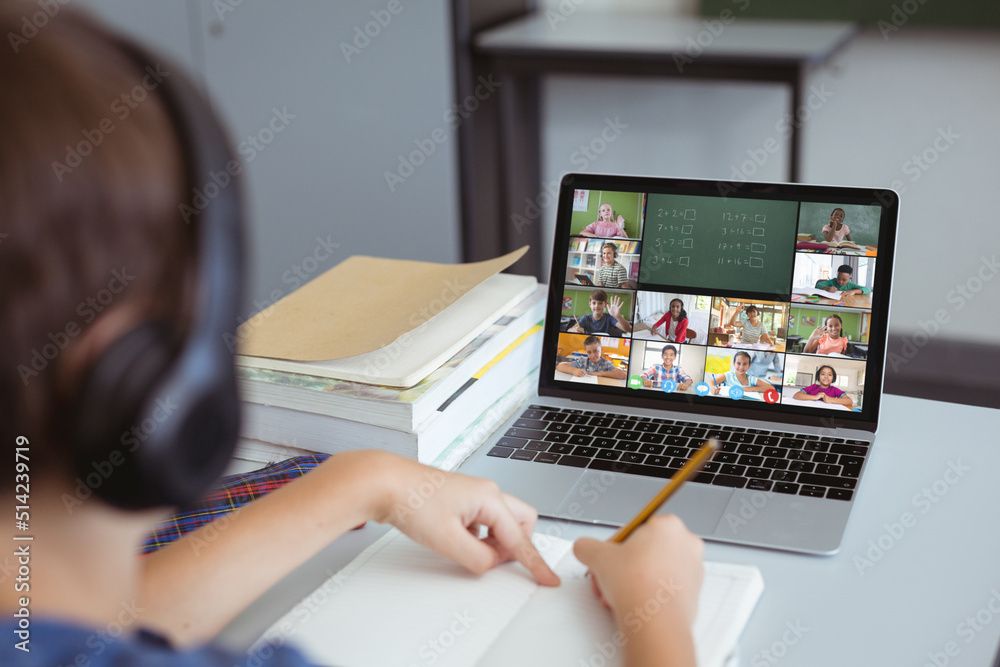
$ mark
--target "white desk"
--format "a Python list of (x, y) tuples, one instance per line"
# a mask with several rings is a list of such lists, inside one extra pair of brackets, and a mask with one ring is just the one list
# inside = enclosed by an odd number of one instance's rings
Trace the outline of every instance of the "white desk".
[[(741, 640), (742, 665), (875, 666), (904, 665), (921, 666), (929, 662), (928, 653), (944, 653), (950, 641), (959, 654), (948, 658), (948, 665), (989, 666), (1000, 639), (1000, 613), (988, 611), (989, 601), (1000, 612), (1000, 499), (997, 494), (1000, 448), (996, 432), (1000, 424), (1000, 411), (893, 396), (885, 398), (882, 424), (839, 555), (831, 557), (813, 557), (707, 542), (707, 559), (751, 563), (761, 567), (767, 590)], [(273, 589), (223, 631), (221, 641), (240, 650), (383, 531), (382, 527), (370, 526), (340, 539)], [(571, 539), (584, 534), (607, 537), (612, 530), (555, 521), (542, 521), (539, 529)], [(936, 502), (919, 499), (923, 489), (937, 488)], [(968, 467), (959, 478), (948, 472), (952, 463)], [(870, 566), (859, 560), (882, 542), (882, 555), (874, 549)], [(983, 624), (958, 626), (978, 613)], [(898, 531), (905, 512), (911, 516), (910, 527)], [(790, 631), (797, 623), (800, 637)]]

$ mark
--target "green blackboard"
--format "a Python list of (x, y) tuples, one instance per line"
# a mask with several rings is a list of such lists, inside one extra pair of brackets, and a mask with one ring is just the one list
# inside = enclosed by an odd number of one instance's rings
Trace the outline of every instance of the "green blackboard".
[(791, 285), (798, 206), (797, 202), (676, 195), (650, 194), (648, 198), (639, 279), (641, 284), (667, 286), (696, 293), (703, 289), (730, 290), (736, 292), (755, 292), (777, 295), (787, 295)]
[(844, 223), (850, 229), (851, 240), (858, 245), (868, 245), (877, 246), (878, 242), (880, 217), (882, 209), (878, 206), (831, 204), (808, 202), (803, 202), (800, 207), (798, 234), (811, 234), (816, 240), (823, 241), (821, 231), (823, 226), (830, 223), (830, 215), (834, 209), (841, 208), (845, 211)]
[(598, 210), (601, 203), (609, 203), (616, 215), (621, 215), (625, 220), (625, 230), (629, 238), (640, 239), (641, 200), (642, 193), (634, 193), (596, 190), (589, 190), (588, 201), (588, 209), (584, 211), (573, 211), (571, 218), (571, 234), (578, 234), (585, 227), (598, 219)]

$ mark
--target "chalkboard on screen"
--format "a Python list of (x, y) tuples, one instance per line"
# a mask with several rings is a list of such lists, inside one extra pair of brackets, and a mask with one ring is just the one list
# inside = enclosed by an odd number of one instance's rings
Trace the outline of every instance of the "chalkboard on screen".
[(642, 285), (659, 285), (697, 290), (701, 288), (786, 295), (790, 288), (794, 262), (798, 202), (660, 194), (650, 194), (648, 198), (639, 280)]

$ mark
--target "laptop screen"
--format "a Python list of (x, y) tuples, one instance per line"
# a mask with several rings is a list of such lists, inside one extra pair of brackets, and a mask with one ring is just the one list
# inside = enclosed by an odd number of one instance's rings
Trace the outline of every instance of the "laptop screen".
[(794, 423), (817, 423), (817, 419), (876, 424), (881, 390), (898, 197), (891, 190), (570, 174), (563, 179), (558, 206), (540, 393), (612, 403), (746, 417), (769, 417)]

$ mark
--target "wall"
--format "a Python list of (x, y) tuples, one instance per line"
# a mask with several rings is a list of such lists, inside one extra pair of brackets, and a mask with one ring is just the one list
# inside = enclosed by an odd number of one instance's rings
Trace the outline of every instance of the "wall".
[(354, 254), (449, 262), (459, 261), (455, 140), (448, 114), (454, 104), (448, 7), (445, 3), (402, 3), (400, 13), (389, 15), (384, 0), (345, 3), (310, 0), (278, 4), (255, 0), (190, 0), (185, 4), (112, 0), (88, 0), (111, 22), (196, 67), (229, 125), (247, 175), (250, 210), (253, 305), (247, 316)]

